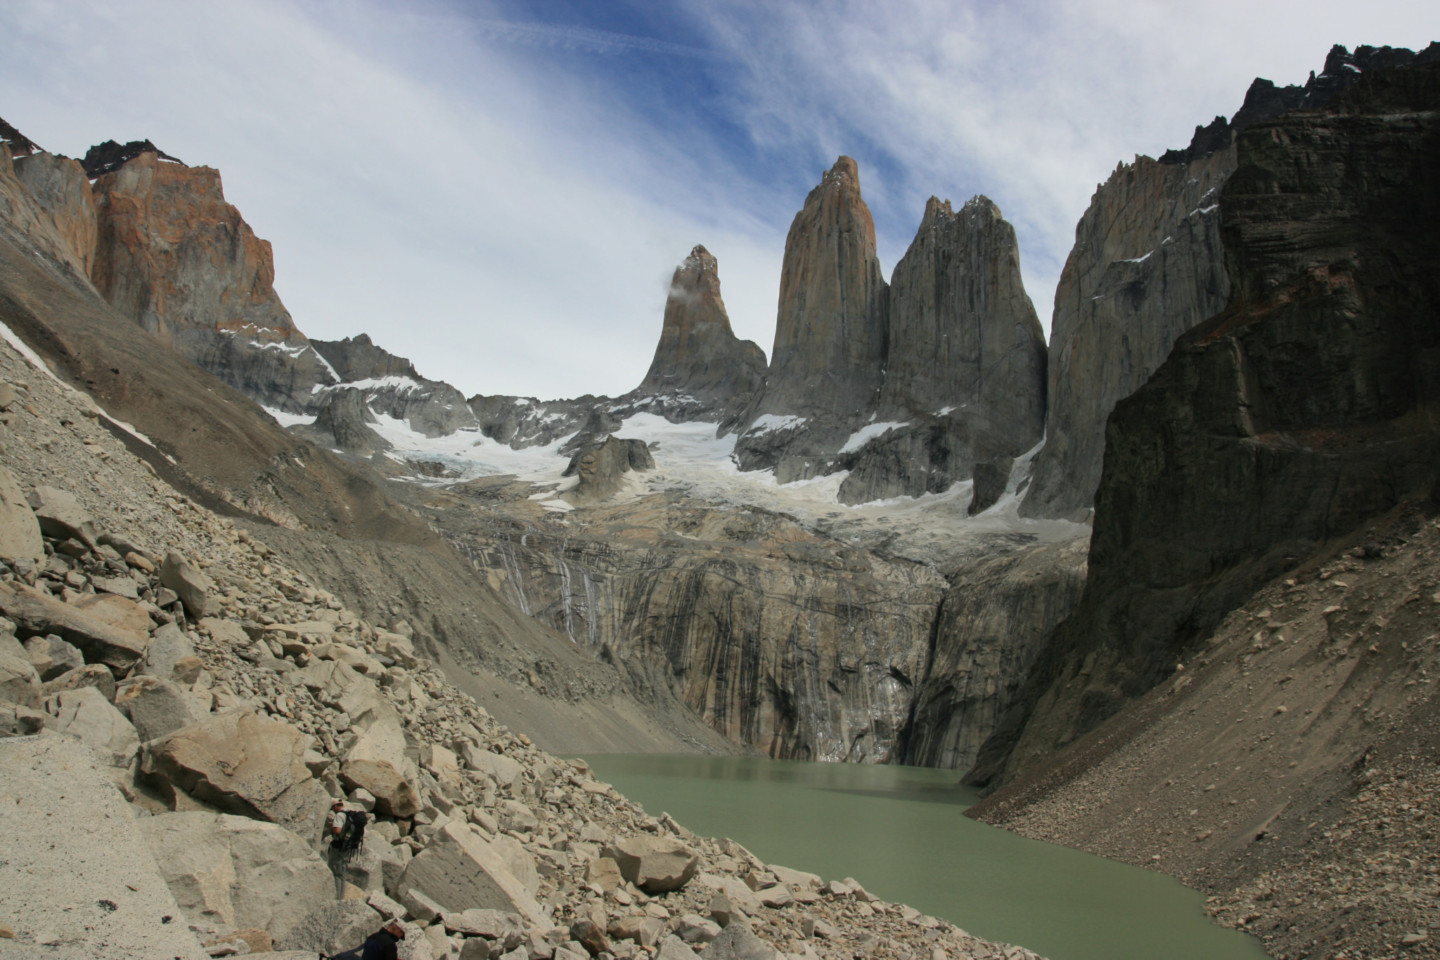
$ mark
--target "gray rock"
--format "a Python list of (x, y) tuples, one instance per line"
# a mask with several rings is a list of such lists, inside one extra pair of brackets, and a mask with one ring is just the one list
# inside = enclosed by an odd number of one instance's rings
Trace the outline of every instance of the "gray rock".
[(633, 471), (654, 470), (655, 465), (644, 440), (624, 440), (608, 435), (601, 443), (587, 446), (576, 452), (562, 475), (579, 477), (579, 484), (565, 495), (569, 501), (576, 504), (592, 504), (608, 499), (622, 488), (624, 474)]
[(972, 499), (967, 509), (967, 515), (973, 516), (988, 509), (996, 503), (1004, 493), (1014, 464), (1013, 457), (1001, 457), (995, 459), (976, 463), (974, 467)]
[(649, 894), (665, 893), (683, 888), (695, 875), (699, 867), (699, 857), (679, 840), (671, 837), (636, 836), (619, 840), (604, 852), (616, 861), (624, 878)]
[(511, 873), (498, 853), (482, 838), (466, 825), (452, 821), (437, 831), (434, 841), (410, 861), (398, 885), (400, 899), (408, 904), (406, 894), (418, 893), (434, 902), (442, 914), (477, 907), (519, 913), (529, 925), (538, 926), (546, 922), (543, 911), (530, 893)]
[(523, 942), (525, 931), (523, 921), (519, 914), (493, 909), (472, 908), (456, 913), (449, 913), (444, 916), (444, 927), (448, 932), (500, 942), (506, 951), (514, 949)]
[(468, 769), (486, 774), (495, 779), (497, 783), (503, 787), (513, 786), (519, 779), (523, 771), (523, 766), (514, 759), (467, 742), (460, 744), (460, 753)]
[(213, 581), (178, 552), (169, 551), (161, 567), (160, 578), (162, 584), (176, 593), (189, 615), (197, 619), (208, 616), (213, 612), (209, 605), (216, 588)]
[(185, 812), (141, 818), (138, 823), (170, 889), (190, 922), (208, 924), (218, 921), (234, 929), (263, 928), (279, 943), (301, 922), (335, 901), (335, 880), (319, 856), (304, 839), (275, 824), (224, 814)]
[(29, 708), (39, 708), (42, 691), (40, 676), (28, 657), (22, 657), (0, 650), (0, 699)]
[(278, 823), (303, 836), (317, 836), (330, 799), (303, 761), (310, 739), (290, 725), (245, 709), (214, 715), (145, 745), (140, 772), (162, 790), (180, 791), (205, 804), (243, 815)]
[(41, 528), (18, 483), (8, 469), (0, 465), (0, 559), (41, 561), (45, 556)]
[(36, 487), (28, 499), (43, 534), (59, 539), (74, 539), (80, 541), (89, 549), (93, 550), (97, 542), (98, 533), (93, 520), (71, 492), (42, 484)]
[[(206, 957), (158, 869), (140, 828), (151, 818), (135, 818), (111, 780), (110, 770), (100, 764), (85, 745), (65, 737), (0, 738), (0, 783), (6, 793), (27, 801), (0, 803), (0, 918), (18, 934), (15, 940), (0, 940), (0, 955), (26, 957), (103, 957), (109, 960), (153, 960), (157, 957), (202, 960)], [(24, 952), (28, 942), (43, 930), (67, 946)]]
[(276, 939), (276, 950), (315, 951), (327, 956), (360, 946), (368, 936), (376, 931), (384, 921), (380, 914), (363, 900), (347, 900), (325, 904), (302, 918)]
[(699, 956), (687, 943), (673, 935), (665, 937), (660, 943), (656, 955), (656, 960), (698, 960)]
[(42, 682), (48, 682), (72, 670), (80, 669), (85, 665), (83, 656), (78, 648), (53, 635), (42, 637), (32, 637), (24, 643), (27, 655), (39, 674)]
[(743, 924), (733, 923), (725, 927), (721, 934), (706, 947), (704, 954), (706, 960), (778, 960), (779, 952), (760, 938)]
[(680, 917), (676, 923), (674, 933), (687, 943), (707, 943), (715, 939), (720, 933), (722, 928), (720, 924), (695, 914), (687, 914)]
[(127, 768), (135, 758), (141, 742), (136, 729), (95, 687), (83, 687), (51, 695), (45, 699), (42, 709), (54, 719), (46, 722), (47, 729), (76, 736), (86, 743), (104, 763), (114, 767)]
[(141, 668), (145, 674), (165, 679), (175, 679), (176, 666), (185, 660), (189, 666), (189, 659), (196, 657), (196, 651), (188, 636), (179, 626), (173, 623), (167, 623), (160, 626), (154, 631)]
[(143, 741), (150, 741), (205, 719), (208, 715), (208, 703), (189, 693), (175, 682), (152, 676), (138, 676), (118, 684), (114, 700), (115, 706), (132, 722)]
[(407, 752), (404, 732), (397, 721), (388, 718), (373, 724), (365, 730), (345, 754), (340, 769), (340, 779), (348, 789), (364, 789), (375, 797), (377, 813), (395, 817), (411, 817), (420, 810), (420, 798), (415, 785), (418, 781), (418, 770)]
[(21, 584), (0, 583), (0, 612), (16, 623), (23, 636), (55, 634), (80, 649), (88, 663), (102, 663), (118, 671), (127, 671), (142, 658), (148, 645), (148, 636), (133, 631), (115, 627), (95, 617)]
[(47, 697), (53, 694), (83, 687), (93, 687), (99, 690), (106, 699), (112, 701), (116, 690), (116, 682), (110, 669), (100, 664), (88, 664), (80, 668), (64, 673), (55, 679), (44, 683), (42, 687), (42, 695)]

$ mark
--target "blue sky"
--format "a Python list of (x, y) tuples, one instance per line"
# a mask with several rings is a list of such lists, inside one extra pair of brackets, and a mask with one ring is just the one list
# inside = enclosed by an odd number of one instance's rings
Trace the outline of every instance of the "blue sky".
[(187, 162), (220, 169), (228, 198), (275, 248), (277, 287), (303, 332), (330, 339), (362, 332), (468, 393), (520, 393), (546, 397), (623, 392), (641, 380), (655, 347), (670, 271), (699, 242), (715, 253), (734, 328), (770, 352), (785, 230), (809, 190), (841, 152), (857, 158), (887, 275), (908, 245), (931, 193), (959, 204), (980, 192), (992, 198), (1017, 229), (1027, 287), (1047, 329), (1055, 283), (1090, 195), (1120, 161), (1186, 144), (1195, 125), (1235, 110), (1253, 76), (1299, 84), (1335, 42), (1420, 46), (1440, 37), (1440, 5), (1426, 2), (1149, 2), (822, 2), (421, 0), (67, 3), (13, 0), (0, 7), (0, 114), (47, 149), (79, 156), (92, 142), (148, 138)]

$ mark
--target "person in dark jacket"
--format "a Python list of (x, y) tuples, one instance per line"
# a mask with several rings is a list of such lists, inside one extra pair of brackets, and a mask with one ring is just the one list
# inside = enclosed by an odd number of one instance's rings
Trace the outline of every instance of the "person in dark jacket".
[(361, 947), (334, 956), (331, 960), (398, 960), (397, 942), (405, 938), (404, 930), (398, 920), (391, 920), (381, 929), (367, 938)]

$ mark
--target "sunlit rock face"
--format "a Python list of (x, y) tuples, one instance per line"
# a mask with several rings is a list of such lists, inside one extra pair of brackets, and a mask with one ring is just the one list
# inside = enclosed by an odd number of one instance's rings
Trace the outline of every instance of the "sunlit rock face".
[(742, 469), (773, 469), (783, 483), (832, 471), (832, 457), (873, 409), (882, 380), (888, 343), (886, 323), (886, 286), (877, 258), (873, 219), (861, 195), (858, 168), (853, 158), (842, 156), (808, 195), (787, 236), (781, 279), (775, 340), (764, 395), (742, 424), (736, 454)]
[(1085, 594), (1075, 613), (1060, 626), (1021, 698), (1027, 720), (987, 743), (977, 777), (1011, 776), (1093, 727), (1171, 673), (1227, 614), (1261, 584), (1300, 565), (1323, 545), (1402, 503), (1426, 501), (1440, 489), (1440, 447), (1435, 386), (1440, 380), (1440, 286), (1440, 197), (1433, 174), (1440, 166), (1440, 64), (1368, 72), (1321, 111), (1294, 111), (1244, 130), (1236, 140), (1237, 168), (1218, 195), (1232, 293), (1228, 308), (1180, 337), (1170, 356), (1142, 388), (1116, 406), (1109, 422)]
[(670, 402), (663, 410), (692, 419), (718, 419), (734, 411), (748, 409), (762, 388), (767, 368), (763, 351), (751, 341), (742, 341), (734, 335), (721, 294), (717, 260), (704, 246), (696, 246), (674, 273), (665, 306), (661, 336), (648, 372), (631, 397)]
[(145, 149), (93, 182), (98, 228), (91, 277), (98, 291), (117, 311), (215, 375), (266, 404), (300, 412), (312, 386), (333, 382), (333, 376), (296, 327), (273, 287), (274, 267), (270, 244), (256, 236), (237, 210), (224, 199), (219, 172), (207, 167), (190, 167)]

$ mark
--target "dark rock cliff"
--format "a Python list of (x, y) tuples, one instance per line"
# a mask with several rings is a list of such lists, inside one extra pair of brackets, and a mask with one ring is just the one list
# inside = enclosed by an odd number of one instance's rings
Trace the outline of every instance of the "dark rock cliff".
[(1101, 469), (1106, 419), (1118, 401), (1132, 393), (1160, 366), (1180, 334), (1225, 308), (1231, 297), (1215, 196), (1235, 168), (1233, 137), (1247, 127), (1295, 109), (1318, 109), (1369, 71), (1433, 59), (1440, 51), (1435, 45), (1418, 55), (1408, 50), (1360, 46), (1352, 53), (1338, 44), (1328, 54), (1323, 72), (1302, 86), (1279, 87), (1264, 78), (1254, 81), (1231, 122), (1221, 117), (1197, 130), (1188, 148), (1169, 151), (1158, 161), (1143, 156), (1120, 166), (1097, 191), (1076, 229), (1076, 240), (1057, 288), (1052, 322), (1046, 446), (1038, 456), (1023, 515), (1082, 519), (1090, 512)]
[(1406, 501), (1440, 494), (1440, 188), (1440, 64), (1368, 72), (1321, 111), (1295, 111), (1244, 130), (1237, 139), (1237, 168), (1220, 194), (1223, 236), (1233, 293), (1228, 309), (1185, 334), (1149, 383), (1117, 407), (1110, 421), (1085, 594), (1075, 613), (1058, 628), (1015, 710), (983, 752), (974, 780), (1010, 776), (1085, 732), (1161, 679), (1258, 586), (1305, 559), (1321, 544)]
[(887, 365), (875, 412), (877, 422), (904, 424), (865, 445), (840, 490), (841, 501), (852, 503), (941, 491), (973, 474), (975, 464), (1023, 454), (1042, 438), (1044, 422), (1046, 351), (1043, 332), (1021, 278), (1018, 246), (1013, 229), (990, 199), (980, 195), (953, 212), (949, 202), (930, 198), (917, 234), (893, 272), (889, 295)]

